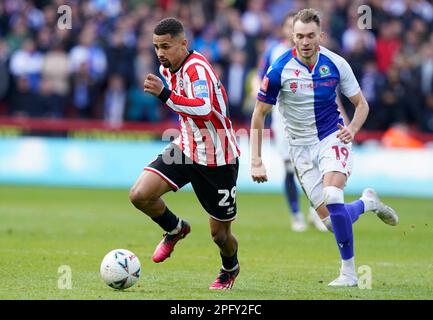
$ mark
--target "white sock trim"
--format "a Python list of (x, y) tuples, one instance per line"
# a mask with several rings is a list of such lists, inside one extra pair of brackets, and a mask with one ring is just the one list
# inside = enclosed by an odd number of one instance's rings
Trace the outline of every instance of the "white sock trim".
[(182, 225), (182, 219), (181, 221), (180, 217), (177, 225), (176, 228), (169, 232), (168, 233), (169, 235), (173, 235), (179, 233), (181, 229)]
[(224, 271), (231, 272), (237, 270), (239, 268), (239, 264), (237, 264), (231, 269), (227, 269), (223, 267), (225, 266), (222, 266), (222, 268)]
[(326, 205), (331, 204), (344, 204), (344, 191), (341, 189), (334, 186), (328, 186), (323, 188), (323, 192), (325, 200)]
[(344, 274), (347, 274), (356, 275), (355, 264), (355, 257), (352, 257), (352, 258), (345, 260), (341, 260), (341, 269)]

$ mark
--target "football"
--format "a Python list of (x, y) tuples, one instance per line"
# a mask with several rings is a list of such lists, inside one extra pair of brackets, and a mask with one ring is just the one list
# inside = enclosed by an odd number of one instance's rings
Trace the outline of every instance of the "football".
[(100, 269), (101, 277), (107, 285), (115, 289), (121, 290), (126, 289), (134, 285), (138, 280), (140, 276), (141, 266), (140, 262), (137, 256), (129, 250), (123, 249), (115, 249), (106, 254), (101, 263)]

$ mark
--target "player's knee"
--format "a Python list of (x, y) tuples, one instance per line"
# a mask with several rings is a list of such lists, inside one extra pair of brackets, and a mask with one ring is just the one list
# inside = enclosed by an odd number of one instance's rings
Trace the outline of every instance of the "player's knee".
[(212, 231), (211, 235), (214, 242), (219, 246), (221, 246), (225, 244), (228, 238), (228, 235), (226, 231), (224, 230), (215, 230), (217, 231)]
[(146, 192), (135, 187), (130, 188), (129, 196), (130, 202), (136, 207), (140, 209), (142, 209), (146, 207), (153, 202), (152, 197)]
[(333, 186), (329, 186), (324, 188), (323, 189), (324, 200), (326, 205), (331, 204), (340, 204), (344, 203), (344, 193), (342, 189)]

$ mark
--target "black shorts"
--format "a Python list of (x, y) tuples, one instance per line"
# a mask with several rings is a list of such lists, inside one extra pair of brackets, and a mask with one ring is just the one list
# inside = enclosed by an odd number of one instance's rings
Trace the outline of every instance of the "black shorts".
[(238, 175), (239, 162), (236, 158), (236, 163), (219, 166), (210, 167), (198, 164), (185, 156), (178, 146), (171, 144), (153, 161), (143, 169), (156, 173), (172, 187), (173, 191), (176, 191), (185, 185), (191, 183), (195, 193), (202, 206), (208, 213), (213, 218), (220, 221), (230, 221), (235, 219), (237, 211), (236, 202), (236, 183)]

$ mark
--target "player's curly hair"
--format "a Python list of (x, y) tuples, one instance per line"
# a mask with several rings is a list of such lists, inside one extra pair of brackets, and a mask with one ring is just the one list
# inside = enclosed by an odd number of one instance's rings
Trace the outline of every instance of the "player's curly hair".
[(169, 34), (173, 37), (177, 36), (183, 33), (184, 32), (184, 28), (182, 23), (178, 19), (171, 17), (170, 18), (166, 18), (162, 20), (155, 26), (154, 30), (154, 34), (157, 35), (164, 35)]
[(299, 20), (304, 23), (306, 23), (315, 22), (320, 28), (321, 22), (320, 15), (318, 11), (314, 9), (310, 8), (309, 9), (305, 9), (301, 10), (296, 14), (294, 18), (293, 23), (294, 24)]

